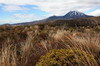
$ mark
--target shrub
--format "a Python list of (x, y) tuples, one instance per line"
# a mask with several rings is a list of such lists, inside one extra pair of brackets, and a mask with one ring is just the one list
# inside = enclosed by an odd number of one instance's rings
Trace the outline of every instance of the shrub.
[(57, 50), (52, 50), (44, 56), (42, 56), (38, 63), (37, 62), (36, 66), (74, 66), (72, 65), (77, 66), (85, 66), (83, 65), (87, 66), (90, 66), (90, 64), (93, 65), (95, 64), (95, 61), (93, 56), (88, 53), (87, 53), (84, 51), (77, 49), (59, 49)]

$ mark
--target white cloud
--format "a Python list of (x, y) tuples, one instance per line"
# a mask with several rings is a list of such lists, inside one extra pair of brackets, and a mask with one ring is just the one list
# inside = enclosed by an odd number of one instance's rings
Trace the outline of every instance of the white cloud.
[(63, 15), (67, 13), (68, 11), (72, 10), (76, 10), (84, 12), (89, 10), (98, 6), (100, 6), (100, 0), (73, 0), (75, 1), (69, 0), (47, 0), (47, 2), (43, 2), (38, 5), (40, 10), (42, 10), (50, 13), (56, 15)]
[(47, 16), (42, 15), (44, 16), (38, 16), (37, 14), (37, 16), (33, 14), (14, 14), (13, 13), (12, 18), (22, 21), (20, 22), (25, 21), (23, 22), (27, 21), (40, 20), (46, 17)]
[(31, 18), (36, 17), (32, 14), (14, 14), (13, 17), (15, 18), (26, 19), (33, 19)]
[(21, 5), (29, 5), (27, 4), (32, 5), (36, 5), (39, 7), (37, 9), (50, 13), (50, 15), (62, 15), (67, 14), (65, 13), (71, 10), (76, 10), (84, 12), (88, 10), (93, 8), (98, 7), (100, 6), (100, 0), (0, 0), (0, 3), (8, 4)]
[(0, 0), (0, 3), (8, 4), (21, 5), (31, 4), (36, 0)]
[(2, 7), (3, 10), (7, 11), (11, 11), (24, 10), (30, 10), (27, 8), (21, 7), (17, 5), (6, 5)]
[(100, 9), (98, 9), (94, 11), (89, 13), (89, 15), (100, 16)]
[(33, 14), (14, 14), (13, 13), (12, 18), (8, 19), (0, 20), (0, 24), (4, 24), (9, 23), (11, 24), (24, 22), (29, 22), (35, 20), (40, 20), (46, 17), (44, 16), (40, 17), (42, 16), (37, 16)]
[[(10, 23), (11, 24), (16, 23), (20, 23), (20, 20), (10, 19), (8, 20), (0, 20), (0, 24), (6, 24)], [(22, 22), (23, 22), (23, 21), (22, 20)]]

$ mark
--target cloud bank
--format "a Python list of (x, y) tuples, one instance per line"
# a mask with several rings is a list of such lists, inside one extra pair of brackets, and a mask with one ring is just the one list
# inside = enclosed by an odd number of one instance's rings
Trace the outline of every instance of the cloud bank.
[[(7, 6), (3, 8), (6, 10), (11, 10), (9, 9), (14, 10), (25, 10), (25, 8), (18, 7), (18, 5), (34, 5), (38, 6), (37, 9), (50, 13), (52, 15), (62, 15), (71, 10), (77, 10), (83, 12), (85, 12), (93, 8), (98, 7), (100, 6), (100, 0), (0, 0), (0, 3), (5, 4), (7, 4), (8, 5), (8, 8)], [(12, 6), (10, 6), (9, 5), (12, 5)], [(13, 6), (14, 5), (15, 5), (17, 6)]]
[(1, 8), (5, 11), (11, 11), (24, 10), (28, 10), (28, 8), (21, 7), (17, 5), (6, 5)]
[(89, 15), (100, 16), (100, 9), (98, 9), (94, 11), (89, 13)]

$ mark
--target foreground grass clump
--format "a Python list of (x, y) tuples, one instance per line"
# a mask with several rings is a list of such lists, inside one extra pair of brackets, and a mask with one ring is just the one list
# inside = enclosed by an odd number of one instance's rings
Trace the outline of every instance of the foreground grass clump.
[(77, 66), (85, 66), (83, 65), (88, 66), (95, 65), (95, 60), (93, 56), (88, 53), (85, 52), (85, 51), (78, 49), (55, 49), (57, 50), (52, 50), (44, 56), (42, 56), (40, 60), (36, 65), (37, 66), (74, 66), (72, 65)]

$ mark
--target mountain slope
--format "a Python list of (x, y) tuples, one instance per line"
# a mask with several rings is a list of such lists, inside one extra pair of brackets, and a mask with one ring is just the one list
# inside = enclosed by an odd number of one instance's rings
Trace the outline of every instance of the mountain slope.
[(56, 25), (61, 26), (65, 25), (70, 26), (91, 26), (100, 25), (100, 17), (92, 17), (86, 18), (88, 17), (84, 18), (75, 19), (67, 20), (61, 20), (49, 21), (42, 23), (46, 25), (46, 24), (50, 25), (54, 25), (55, 26)]
[(63, 20), (68, 19), (66, 20), (72, 19), (83, 18), (88, 17), (92, 17), (94, 16), (90, 16), (85, 14), (81, 12), (75, 11), (71, 11), (66, 14), (67, 15), (61, 16), (52, 16), (46, 19), (47, 21), (50, 20)]
[(71, 19), (82, 18), (89, 17), (93, 17), (88, 15), (87, 15), (81, 12), (75, 11), (71, 11), (64, 16), (66, 19)]

